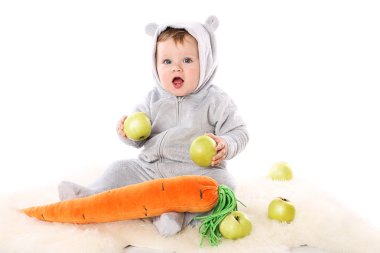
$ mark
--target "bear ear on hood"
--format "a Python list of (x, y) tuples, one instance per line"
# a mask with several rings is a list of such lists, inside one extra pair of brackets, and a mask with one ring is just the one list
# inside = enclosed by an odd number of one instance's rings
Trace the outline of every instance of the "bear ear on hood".
[(153, 37), (155, 34), (157, 30), (158, 26), (158, 24), (154, 23), (150, 23), (146, 25), (145, 30), (145, 31), (148, 35)]
[(212, 33), (217, 29), (219, 25), (219, 21), (217, 17), (215, 16), (212, 16), (208, 17), (205, 23), (205, 26), (207, 30), (211, 33)]

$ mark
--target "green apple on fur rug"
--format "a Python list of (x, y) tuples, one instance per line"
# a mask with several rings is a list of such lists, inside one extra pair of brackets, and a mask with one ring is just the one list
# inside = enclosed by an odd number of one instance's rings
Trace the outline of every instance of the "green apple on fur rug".
[(233, 211), (224, 218), (220, 224), (219, 227), (220, 232), (224, 238), (232, 239), (234, 240), (242, 238), (250, 234), (252, 230), (252, 224), (246, 214), (241, 211)]
[(296, 210), (293, 204), (288, 200), (284, 198), (280, 197), (271, 201), (271, 202), (268, 207), (268, 218), (282, 222), (290, 223), (294, 220), (296, 212)]
[(285, 181), (291, 180), (293, 177), (293, 175), (291, 167), (285, 162), (275, 162), (277, 163), (273, 164), (269, 170), (269, 175), (268, 175), (272, 180)]

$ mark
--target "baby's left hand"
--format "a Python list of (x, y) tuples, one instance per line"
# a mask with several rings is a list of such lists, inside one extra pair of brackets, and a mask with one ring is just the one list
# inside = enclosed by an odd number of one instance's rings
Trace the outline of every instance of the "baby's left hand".
[(226, 158), (227, 154), (228, 146), (225, 140), (211, 133), (206, 134), (213, 139), (214, 139), (217, 145), (216, 148), (216, 154), (213, 158), (211, 166), (216, 166), (220, 164)]

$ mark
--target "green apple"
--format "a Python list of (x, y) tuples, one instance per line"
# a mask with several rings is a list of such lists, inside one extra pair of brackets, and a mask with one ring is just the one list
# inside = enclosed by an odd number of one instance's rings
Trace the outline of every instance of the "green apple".
[(287, 163), (283, 162), (278, 162), (274, 164), (273, 164), (269, 171), (269, 177), (273, 180), (283, 180), (283, 181), (287, 180), (291, 180), (293, 176), (292, 171), (290, 167)]
[(195, 139), (193, 141), (190, 147), (190, 156), (193, 161), (198, 165), (202, 167), (206, 167), (210, 166), (212, 162), (212, 158), (216, 155), (216, 142), (210, 137), (206, 135), (201, 135), (203, 136), (199, 136)]
[(124, 122), (124, 131), (127, 137), (132, 140), (135, 141), (140, 141), (144, 140), (149, 137), (149, 136), (151, 132), (151, 124), (150, 120), (144, 112), (137, 112), (127, 117), (127, 118)]
[(281, 222), (285, 222), (290, 223), (295, 217), (295, 216), (296, 211), (294, 206), (289, 200), (280, 197), (273, 200), (268, 207), (268, 217), (271, 219), (277, 220)]
[(219, 226), (219, 230), (223, 237), (234, 240), (237, 239), (244, 237), (250, 234), (252, 230), (252, 223), (244, 213), (240, 211), (233, 211), (225, 217), (222, 221)]

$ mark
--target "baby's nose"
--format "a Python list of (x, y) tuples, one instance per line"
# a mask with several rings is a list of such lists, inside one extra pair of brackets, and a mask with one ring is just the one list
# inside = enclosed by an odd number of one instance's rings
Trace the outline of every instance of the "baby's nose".
[(178, 65), (173, 65), (172, 71), (174, 72), (178, 72), (182, 71), (182, 68)]

